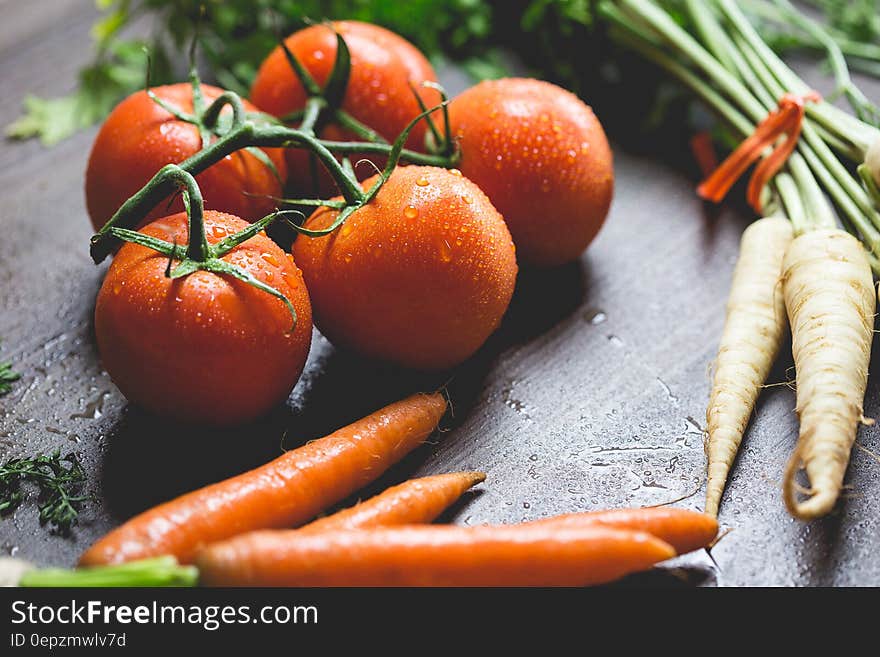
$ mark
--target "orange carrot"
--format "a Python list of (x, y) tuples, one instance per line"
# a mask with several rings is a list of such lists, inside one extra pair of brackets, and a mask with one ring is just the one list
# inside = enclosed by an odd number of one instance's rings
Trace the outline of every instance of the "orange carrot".
[(718, 524), (716, 519), (706, 514), (690, 510), (667, 507), (648, 507), (650, 508), (618, 509), (603, 511), (567, 514), (534, 521), (528, 524), (548, 524), (568, 527), (597, 525), (642, 531), (657, 537), (673, 546), (679, 555), (708, 546), (717, 534)]
[(305, 525), (298, 530), (314, 532), (412, 524), (430, 523), (446, 509), (461, 497), (466, 490), (485, 480), (486, 474), (478, 472), (458, 472), (413, 479), (393, 487), (366, 501)]
[(583, 586), (608, 582), (675, 556), (673, 547), (646, 533), (595, 525), (580, 527), (528, 523), (519, 525), (490, 527), (416, 526), (335, 531), (316, 533), (285, 530), (251, 532), (210, 546), (201, 551), (196, 561), (202, 584), (224, 586)]
[(341, 500), (377, 478), (389, 467), (425, 440), (436, 426), (447, 405), (441, 394), (418, 394), (392, 404), (325, 437), (288, 452), (264, 466), (184, 495), (136, 516), (95, 543), (80, 559), (80, 566), (119, 563), (161, 555), (173, 555), (182, 563), (190, 563), (201, 546), (256, 529), (290, 527), (301, 525), (329, 506)]

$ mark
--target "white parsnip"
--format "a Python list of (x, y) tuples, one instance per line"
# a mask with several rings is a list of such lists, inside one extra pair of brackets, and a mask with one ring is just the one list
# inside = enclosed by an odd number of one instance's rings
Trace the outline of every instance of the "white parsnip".
[[(792, 332), (792, 348), (797, 376), (797, 410), (800, 420), (799, 441), (786, 470), (783, 488), (786, 506), (795, 517), (807, 520), (825, 515), (832, 509), (838, 497), (859, 423), (863, 420), (863, 403), (867, 380), (876, 303), (871, 270), (864, 248), (854, 237), (839, 229), (818, 229), (801, 234), (790, 245), (783, 264), (783, 292)], [(797, 482), (798, 472), (805, 471), (809, 487), (803, 489)]]
[(791, 221), (780, 217), (769, 217), (758, 220), (748, 227), (742, 236), (740, 254), (736, 265), (727, 306), (726, 321), (718, 352), (707, 414), (708, 441), (707, 446), (708, 474), (705, 512), (716, 517), (728, 474), (734, 461), (758, 396), (771, 368), (786, 330), (786, 319), (781, 282), (783, 256), (793, 237)]

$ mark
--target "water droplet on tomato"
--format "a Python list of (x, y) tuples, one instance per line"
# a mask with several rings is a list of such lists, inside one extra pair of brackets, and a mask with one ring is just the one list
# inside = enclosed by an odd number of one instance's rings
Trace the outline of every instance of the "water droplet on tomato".
[(343, 258), (345, 263), (350, 263), (352, 259), (352, 253), (349, 252), (345, 254)]
[(228, 233), (225, 227), (216, 225), (211, 227), (211, 232), (212, 236), (218, 239), (221, 239), (227, 236)]
[(462, 175), (461, 171), (458, 169), (454, 168), (449, 170), (449, 173), (455, 176), (461, 177)]
[(416, 185), (423, 187), (428, 186), (429, 182), (426, 177), (422, 176), (416, 181)]
[(277, 258), (273, 254), (269, 253), (261, 253), (261, 257), (264, 261), (270, 265), (275, 267), (279, 266), (279, 262)]
[(340, 230), (340, 236), (345, 237), (351, 233), (353, 229), (353, 227), (350, 223), (346, 222), (342, 226)]
[(448, 241), (444, 239), (440, 242), (439, 249), (439, 254), (441, 262), (447, 263), (451, 261), (452, 257), (452, 248)]
[(467, 204), (471, 204), (473, 201), (472, 197), (465, 195), (466, 196), (462, 196), (462, 200)]
[(419, 210), (415, 207), (409, 204), (404, 210), (403, 215), (408, 219), (415, 219), (419, 214)]

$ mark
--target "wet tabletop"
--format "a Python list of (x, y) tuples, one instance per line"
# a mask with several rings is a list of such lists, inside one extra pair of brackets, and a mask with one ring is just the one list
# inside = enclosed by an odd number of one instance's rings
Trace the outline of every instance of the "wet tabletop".
[[(0, 359), (11, 360), (23, 376), (12, 393), (0, 399), (0, 458), (59, 449), (79, 453), (88, 473), (89, 489), (99, 500), (86, 506), (72, 537), (55, 536), (39, 526), (33, 504), (0, 521), (0, 551), (45, 564), (70, 565), (91, 541), (138, 511), (194, 487), (248, 469), (411, 392), (447, 385), (454, 407), (441, 432), (365, 494), (410, 476), (464, 469), (487, 471), (487, 482), (449, 513), (446, 520), (463, 524), (520, 521), (564, 512), (676, 502), (687, 508), (701, 507), (705, 466), (702, 429), (709, 384), (708, 371), (722, 327), (724, 306), (740, 235), (750, 214), (736, 210), (709, 211), (693, 194), (694, 172), (670, 165), (661, 157), (615, 148), (616, 198), (606, 227), (579, 263), (551, 271), (521, 272), (516, 295), (503, 326), (476, 357), (453, 372), (429, 375), (399, 372), (336, 349), (316, 332), (306, 371), (286, 404), (257, 424), (232, 431), (203, 431), (177, 427), (128, 406), (99, 364), (92, 331), (93, 304), (107, 265), (93, 266), (88, 254), (89, 223), (83, 202), (83, 174), (94, 128), (48, 150), (36, 142), (0, 144), (0, 338)], [(771, 585), (880, 585), (880, 514), (878, 510), (880, 434), (877, 428), (862, 428), (848, 474), (846, 496), (832, 517), (807, 525), (792, 520), (783, 507), (780, 490), (783, 467), (797, 438), (794, 392), (784, 384), (764, 392), (723, 502), (721, 524), (731, 530), (715, 548), (680, 559), (669, 569), (630, 580), (636, 584)], [(74, 88), (76, 71), (90, 57), (88, 29), (95, 13), (89, 0), (0, 0), (0, 124), (16, 118), (23, 94), (58, 95)], [(875, 376), (868, 387), (866, 415), (880, 416), (880, 398)], [(785, 352), (770, 379), (785, 382), (792, 358)], [(453, 93), (466, 83), (455, 71), (440, 75)], [(866, 88), (876, 98), (880, 87)]]

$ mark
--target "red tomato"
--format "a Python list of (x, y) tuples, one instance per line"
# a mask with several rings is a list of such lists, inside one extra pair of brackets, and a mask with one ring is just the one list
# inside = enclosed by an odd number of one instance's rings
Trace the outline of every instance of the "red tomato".
[(609, 210), (613, 189), (612, 153), (601, 125), (590, 108), (569, 92), (547, 82), (529, 79), (503, 79), (482, 82), (461, 94), (450, 103), (452, 134), (458, 141), (461, 151), (460, 170), (484, 191), (503, 216), (516, 244), (521, 261), (538, 265), (557, 265), (577, 259), (598, 233)]
[[(93, 145), (86, 173), (86, 204), (95, 230), (100, 229), (126, 200), (140, 189), (164, 166), (170, 163), (179, 163), (201, 150), (201, 141), (197, 126), (176, 119), (151, 99), (145, 91), (138, 91), (122, 101), (111, 113), (101, 128)], [(283, 186), (267, 166), (250, 153), (240, 151), (226, 157), (197, 176), (206, 208), (228, 212), (252, 222), (272, 212), (277, 204), (269, 198), (244, 194), (280, 196)], [(151, 89), (159, 98), (187, 113), (193, 112), (191, 83), (180, 83)], [(169, 207), (166, 201), (158, 204), (146, 219), (158, 218), (184, 209), (179, 197)], [(286, 179), (286, 166), (282, 149), (264, 149), (272, 161), (282, 181)], [(201, 85), (207, 105), (224, 91), (208, 85)], [(246, 111), (257, 111), (254, 106), (244, 101)]]
[[(498, 326), (513, 294), (517, 270), (513, 243), (501, 217), (480, 189), (457, 172), (433, 167), (411, 166), (397, 168), (374, 199), (356, 212), (335, 232), (319, 238), (298, 237), (292, 249), (309, 287), (318, 327), (332, 341), (369, 356), (420, 369), (442, 369), (458, 364), (475, 352)], [(337, 210), (320, 208), (306, 221), (306, 228), (325, 228), (339, 215)]]
[[(348, 113), (392, 143), (411, 120), (421, 112), (409, 84), (413, 83), (428, 108), (440, 103), (440, 95), (434, 90), (420, 88), (423, 81), (436, 81), (435, 72), (423, 54), (405, 39), (379, 26), (355, 21), (340, 21), (332, 24), (345, 40), (351, 54), (351, 72), (342, 107)], [(279, 117), (304, 108), (307, 98), (306, 92), (291, 68), (280, 45), (262, 63), (251, 89), (250, 99), (261, 110)], [(336, 35), (327, 26), (317, 25), (300, 30), (286, 39), (287, 46), (320, 85), (326, 84), (334, 65), (336, 54)], [(299, 149), (289, 149), (287, 153), (291, 184), (304, 191), (311, 192), (311, 175), (307, 153)], [(424, 153), (426, 122), (420, 122), (413, 130), (407, 142), (408, 147)], [(328, 125), (321, 135), (324, 139), (357, 141), (352, 134), (333, 125)], [(320, 190), (324, 195), (336, 189), (328, 175), (322, 174)], [(367, 165), (356, 169), (363, 179), (375, 172)], [(373, 156), (371, 160), (381, 167), (383, 161)], [(357, 162), (362, 156), (352, 155), (351, 162)]]
[[(168, 259), (154, 250), (130, 243), (125, 243), (114, 258), (98, 295), (95, 313), (95, 329), (102, 362), (115, 384), (130, 401), (165, 417), (217, 426), (236, 424), (254, 419), (286, 399), (302, 372), (309, 350), (312, 328), (310, 301), (301, 274), (291, 258), (262, 232), (222, 257), (288, 297), (299, 316), (294, 330), (292, 316), (283, 301), (236, 279), (202, 270), (173, 281), (164, 275)], [(172, 242), (186, 243), (188, 239), (187, 215), (180, 213), (151, 222), (140, 232)], [(215, 243), (249, 225), (238, 217), (207, 210), (205, 220), (208, 242)]]

